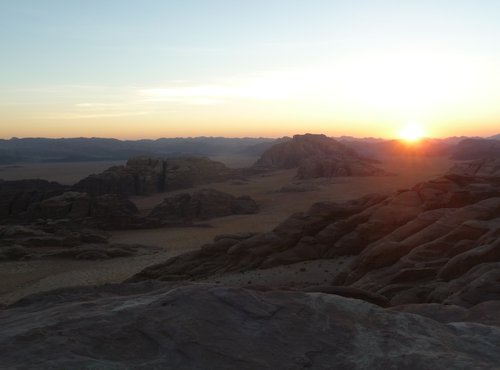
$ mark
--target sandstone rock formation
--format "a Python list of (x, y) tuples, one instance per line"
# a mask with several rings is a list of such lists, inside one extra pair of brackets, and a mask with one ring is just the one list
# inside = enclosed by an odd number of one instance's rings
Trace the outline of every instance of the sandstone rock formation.
[(282, 291), (259, 291), (204, 285), (173, 286), (168, 283), (145, 283), (64, 289), (29, 297), (12, 306), (0, 310), (0, 362), (4, 368), (49, 369), (246, 369), (373, 369), (442, 370), (497, 369), (500, 363), (500, 329), (491, 322), (483, 321), (484, 315), (493, 314), (498, 306), (466, 309), (453, 315), (460, 320), (447, 323), (424, 316), (435, 316), (429, 308), (420, 316), (410, 307), (404, 307), (400, 311), (384, 309), (362, 301), (329, 294)]
[(38, 201), (32, 200), (28, 207), (21, 212), (16, 213), (16, 216), (4, 221), (7, 223), (30, 222), (40, 219), (47, 220), (60, 220), (65, 219), (85, 225), (93, 225), (99, 228), (109, 229), (140, 228), (159, 226), (157, 222), (140, 217), (137, 207), (129, 200), (120, 195), (110, 194), (92, 197), (86, 193), (70, 191)]
[(204, 220), (236, 214), (249, 214), (256, 213), (258, 209), (257, 203), (251, 198), (247, 196), (234, 197), (230, 194), (211, 189), (203, 189), (190, 193), (182, 193), (168, 197), (151, 211), (149, 218), (156, 219), (170, 223), (190, 223), (196, 220)]
[(181, 189), (212, 182), (226, 180), (235, 176), (234, 172), (221, 163), (202, 157), (161, 158), (143, 157), (137, 157), (129, 160), (125, 166), (118, 166), (112, 167), (100, 174), (90, 176), (75, 184), (73, 189), (80, 192), (85, 192), (93, 196), (107, 194), (142, 195)]
[(500, 180), (495, 178), (474, 178), (451, 175), (416, 185), (413, 189), (399, 191), (390, 196), (371, 195), (342, 204), (328, 203), (317, 203), (307, 212), (293, 215), (269, 233), (249, 234), (242, 237), (227, 236), (192, 252), (175, 257), (162, 264), (149, 267), (134, 277), (133, 281), (149, 279), (170, 280), (194, 280), (234, 272), (260, 269), (318, 259), (333, 259), (345, 256), (354, 256), (354, 260), (331, 284), (351, 287), (386, 297), (392, 305), (429, 302), (453, 304), (467, 307), (493, 299), (500, 299), (500, 256), (498, 239), (500, 235)]
[(44, 200), (45, 199), (61, 194), (65, 189), (65, 187), (55, 182), (51, 182), (43, 180), (33, 179), (35, 180), (28, 180), (6, 181), (0, 180), (0, 220), (19, 217), (18, 216), (25, 212), (34, 204)]
[(41, 221), (28, 225), (9, 225), (0, 227), (0, 261), (11, 260), (19, 260), (45, 258), (103, 259), (128, 256), (147, 253), (147, 254), (157, 252), (157, 248), (139, 245), (110, 243), (108, 234), (101, 230), (85, 227), (66, 220), (59, 221)]
[(492, 139), (469, 138), (465, 139), (458, 143), (452, 155), (452, 159), (463, 160), (475, 160), (487, 158), (500, 158), (500, 141)]
[(265, 152), (253, 166), (254, 169), (279, 169), (298, 168), (298, 172), (297, 177), (301, 179), (323, 177), (350, 176), (374, 176), (387, 174), (384, 171), (374, 166), (372, 162), (362, 158), (352, 149), (341, 143), (324, 135), (319, 135), (308, 134), (304, 135), (295, 135), (291, 140), (276, 144)]
[(490, 159), (481, 159), (469, 162), (461, 162), (457, 163), (450, 169), (450, 173), (462, 176), (473, 177), (495, 177), (500, 178), (500, 159), (488, 158)]

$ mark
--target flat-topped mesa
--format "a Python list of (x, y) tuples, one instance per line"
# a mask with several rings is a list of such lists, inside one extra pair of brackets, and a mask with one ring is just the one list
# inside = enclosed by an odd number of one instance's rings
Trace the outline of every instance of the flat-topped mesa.
[(223, 181), (236, 176), (235, 172), (221, 163), (202, 157), (159, 158), (144, 156), (140, 156), (128, 160), (125, 166), (118, 166), (112, 167), (99, 174), (91, 175), (74, 185), (73, 189), (77, 191), (86, 192), (92, 195), (101, 195), (110, 193), (128, 195), (143, 195), (186, 188), (218, 181)]
[(372, 162), (359, 156), (356, 151), (341, 143), (336, 140), (321, 134), (306, 134), (304, 135), (296, 135), (290, 140), (275, 145), (266, 151), (254, 165), (253, 168), (266, 169), (283, 169), (298, 168), (298, 172), (297, 177), (301, 179), (323, 177), (352, 176), (372, 176), (385, 175), (386, 172), (374, 166)]

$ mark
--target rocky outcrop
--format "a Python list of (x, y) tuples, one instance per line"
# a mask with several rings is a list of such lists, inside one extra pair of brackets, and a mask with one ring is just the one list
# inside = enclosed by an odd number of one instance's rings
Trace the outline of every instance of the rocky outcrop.
[(463, 140), (456, 146), (452, 155), (452, 159), (463, 160), (475, 160), (487, 158), (500, 158), (500, 141), (492, 139), (469, 138)]
[(469, 162), (457, 163), (450, 169), (450, 174), (469, 177), (493, 177), (500, 178), (500, 159), (491, 159), (481, 159)]
[(43, 180), (33, 179), (35, 180), (28, 180), (6, 181), (0, 180), (0, 220), (10, 219), (15, 218), (28, 210), (32, 205), (51, 197), (58, 195), (65, 191), (65, 187), (55, 182), (51, 182)]
[(334, 157), (349, 157), (353, 158), (357, 156), (356, 152), (343, 144), (324, 135), (316, 134), (307, 134), (303, 135), (294, 135), (292, 139), (274, 145), (264, 153), (254, 165), (256, 167), (265, 167), (275, 169), (281, 169), (294, 168), (298, 167), (303, 160), (311, 158)]
[(72, 192), (67, 192), (36, 202), (32, 202), (27, 209), (17, 214), (15, 218), (9, 219), (7, 223), (32, 222), (39, 219), (46, 220), (67, 220), (84, 225), (107, 229), (143, 228), (159, 226), (158, 222), (141, 217), (137, 208), (134, 203), (120, 195), (110, 194), (93, 197), (86, 193)]
[(92, 199), (90, 210), (90, 216), (84, 220), (84, 224), (98, 227), (106, 229), (135, 229), (157, 227), (161, 225), (140, 215), (138, 210), (134, 203), (127, 199), (119, 195), (113, 194), (107, 194), (93, 198)]
[(197, 185), (226, 180), (235, 176), (235, 172), (227, 168), (224, 164), (201, 157), (162, 158), (142, 157), (137, 157), (129, 160), (125, 166), (118, 166), (112, 167), (100, 174), (90, 176), (75, 184), (73, 190), (81, 192), (85, 192), (93, 196), (107, 194), (138, 195), (150, 194), (192, 187)]
[(99, 259), (104, 259), (154, 253), (159, 249), (153, 247), (131, 244), (118, 244), (109, 242), (109, 234), (101, 230), (82, 226), (66, 220), (59, 221), (41, 221), (28, 225), (11, 225), (0, 227), (0, 261), (11, 260), (19, 260), (45, 258)]
[(285, 291), (259, 291), (204, 285), (173, 286), (169, 284), (147, 283), (64, 289), (29, 297), (12, 306), (0, 310), (0, 362), (4, 368), (55, 369), (154, 369), (304, 369), (373, 369), (444, 370), (494, 369), (500, 366), (500, 329), (490, 323), (479, 324), (471, 320), (479, 312), (489, 312), (486, 307), (464, 311), (461, 321), (445, 323), (425, 317), (430, 310), (421, 315), (410, 313), (416, 309), (388, 310), (362, 301), (329, 294)]
[(275, 145), (266, 151), (254, 165), (253, 169), (279, 169), (298, 168), (297, 178), (302, 179), (324, 177), (351, 176), (372, 176), (385, 175), (386, 172), (374, 166), (372, 162), (362, 158), (352, 149), (341, 143), (324, 135), (319, 135), (308, 134), (304, 135), (295, 135), (292, 140), (280, 143)]
[(194, 280), (231, 273), (266, 268), (312, 260), (340, 258), (344, 256), (354, 256), (353, 262), (345, 267), (332, 283), (384, 296), (392, 305), (429, 302), (457, 304), (468, 307), (491, 299), (500, 299), (500, 255), (497, 241), (500, 234), (500, 182), (495, 178), (472, 178), (453, 175), (418, 184), (411, 189), (397, 192), (390, 196), (371, 195), (342, 204), (330, 203), (316, 203), (309, 211), (293, 215), (269, 233), (249, 234), (242, 238), (227, 236), (192, 252), (175, 257), (162, 264), (149, 267), (134, 277), (133, 281), (148, 279), (171, 280)]
[(163, 222), (176, 223), (191, 223), (196, 220), (205, 220), (218, 217), (222, 217), (237, 214), (249, 214), (256, 213), (258, 209), (257, 203), (251, 198), (247, 196), (234, 197), (233, 195), (212, 189), (203, 189), (190, 193), (182, 193), (168, 197), (151, 211), (149, 217), (153, 219), (157, 219)]

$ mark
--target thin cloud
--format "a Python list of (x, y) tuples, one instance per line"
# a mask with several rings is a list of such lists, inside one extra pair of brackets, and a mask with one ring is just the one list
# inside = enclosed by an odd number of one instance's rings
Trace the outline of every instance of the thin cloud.
[(109, 118), (122, 117), (141, 116), (150, 114), (152, 112), (146, 111), (142, 111), (140, 112), (127, 112), (107, 113), (85, 114), (69, 113), (59, 114), (55, 114), (44, 116), (35, 117), (36, 119), (43, 120), (71, 120), (92, 119)]
[(282, 100), (292, 98), (295, 89), (299, 86), (297, 80), (293, 80), (293, 76), (289, 76), (280, 72), (266, 72), (251, 76), (227, 79), (215, 83), (205, 84), (196, 84), (180, 86), (176, 84), (158, 87), (140, 89), (138, 92), (146, 102), (168, 102), (186, 104), (204, 105), (211, 104), (222, 104), (237, 100)]

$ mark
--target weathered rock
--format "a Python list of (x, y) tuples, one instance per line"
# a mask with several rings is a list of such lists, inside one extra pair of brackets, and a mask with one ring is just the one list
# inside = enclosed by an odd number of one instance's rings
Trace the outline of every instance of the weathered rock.
[(118, 166), (112, 167), (100, 174), (90, 176), (82, 180), (73, 186), (74, 190), (88, 193), (93, 196), (107, 194), (138, 195), (150, 194), (192, 187), (197, 185), (226, 180), (235, 176), (235, 172), (227, 168), (224, 164), (201, 157), (162, 158), (142, 157), (137, 157), (129, 160), (125, 166)]
[(29, 258), (30, 253), (27, 249), (21, 246), (17, 245), (13, 245), (9, 246), (0, 246), (0, 261), (21, 260), (27, 258)]
[(482, 245), (460, 254), (449, 260), (438, 273), (438, 277), (446, 280), (450, 280), (464, 274), (473, 267), (479, 264), (500, 261), (500, 239), (499, 239), (490, 244)]
[(85, 219), (85, 224), (106, 229), (120, 229), (145, 228), (155, 226), (150, 221), (140, 216), (137, 208), (134, 203), (120, 195), (112, 194), (105, 194), (107, 195), (98, 196), (92, 199), (89, 218)]
[(412, 313), (427, 317), (442, 323), (467, 322), (479, 323), (486, 325), (492, 325), (500, 327), (500, 314), (499, 316), (500, 302), (498, 299), (493, 301), (487, 301), (473, 306), (467, 309), (463, 307), (450, 304), (445, 305), (433, 303), (425, 304), (413, 304), (391, 307), (391, 310), (394, 310), (407, 313)]
[(258, 169), (277, 169), (298, 168), (297, 178), (302, 179), (325, 177), (352, 176), (369, 176), (388, 175), (385, 171), (375, 167), (371, 161), (361, 158), (354, 150), (339, 142), (324, 135), (319, 135), (308, 134), (304, 135), (296, 135), (290, 140), (276, 144), (265, 152), (254, 165), (253, 168)]
[(91, 199), (89, 195), (85, 193), (71, 192), (66, 192), (60, 195), (46, 199), (38, 203), (32, 205), (28, 211), (30, 219), (62, 219), (66, 218), (75, 219), (81, 219), (90, 216), (91, 206)]
[(258, 209), (256, 202), (251, 198), (247, 196), (235, 197), (229, 194), (212, 189), (203, 189), (190, 193), (183, 193), (168, 197), (151, 211), (149, 218), (158, 219), (164, 222), (175, 223), (190, 223), (196, 220), (204, 220), (236, 214), (247, 214), (256, 213)]
[(360, 289), (352, 287), (338, 286), (313, 286), (302, 289), (302, 291), (307, 292), (316, 292), (328, 294), (332, 294), (348, 298), (353, 298), (358, 299), (377, 305), (381, 307), (389, 307), (389, 302), (386, 297), (382, 296), (382, 295), (364, 291)]
[(486, 158), (500, 158), (500, 141), (491, 139), (468, 138), (463, 140), (456, 146), (452, 155), (452, 159), (463, 160), (474, 160)]
[(54, 221), (46, 221), (28, 225), (10, 225), (0, 228), (0, 261), (11, 260), (19, 260), (31, 258), (59, 258), (82, 259), (104, 259), (136, 255), (156, 253), (160, 248), (141, 245), (109, 243), (109, 235), (103, 231), (83, 227), (79, 224), (64, 220), (60, 222)]
[(0, 220), (11, 219), (21, 217), (32, 205), (40, 202), (46, 199), (62, 193), (65, 189), (65, 187), (55, 182), (35, 179), (36, 180), (28, 180), (6, 181), (0, 180)]
[(334, 277), (333, 283), (384, 297), (393, 305), (433, 302), (441, 303), (446, 302), (467, 306), (499, 298), (498, 269), (476, 270), (481, 266), (500, 262), (498, 239), (500, 235), (500, 187), (496, 179), (463, 177), (454, 175), (419, 184), (412, 189), (399, 191), (388, 197), (372, 195), (341, 204), (323, 202), (314, 205), (309, 211), (292, 215), (271, 232), (253, 235), (242, 240), (234, 238), (206, 245), (200, 250), (176, 257), (163, 263), (148, 268), (130, 280), (137, 281), (148, 279), (168, 280), (172, 276), (182, 276), (195, 280), (217, 275), (293, 264), (304, 261), (354, 256), (353, 261)]
[(479, 159), (471, 162), (457, 163), (450, 169), (450, 173), (456, 175), (474, 177), (493, 177), (500, 178), (500, 154), (498, 158)]
[(255, 163), (254, 167), (263, 167), (275, 169), (279, 169), (294, 168), (298, 167), (303, 160), (308, 158), (329, 157), (329, 156), (336, 157), (344, 156), (345, 157), (356, 157), (357, 155), (355, 151), (335, 140), (323, 135), (306, 134), (304, 135), (296, 135), (290, 140), (273, 145), (270, 149), (263, 153), (259, 160)]
[(418, 370), (437, 369), (496, 369), (500, 363), (500, 331), (498, 327), (470, 322), (440, 323), (422, 316), (388, 310), (360, 301), (329, 294), (276, 291), (261, 292), (203, 285), (174, 287), (170, 285), (151, 284), (123, 285), (67, 289), (41, 294), (0, 310), (0, 361), (5, 368), (76, 369), (160, 368), (165, 369), (300, 369), (304, 368), (321, 369), (399, 369)]

